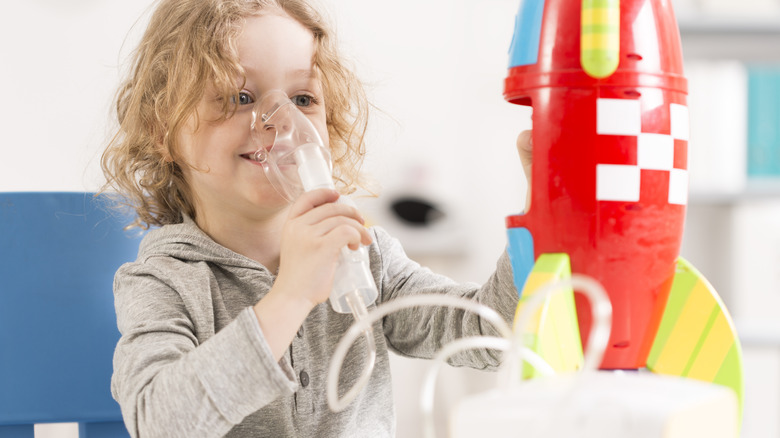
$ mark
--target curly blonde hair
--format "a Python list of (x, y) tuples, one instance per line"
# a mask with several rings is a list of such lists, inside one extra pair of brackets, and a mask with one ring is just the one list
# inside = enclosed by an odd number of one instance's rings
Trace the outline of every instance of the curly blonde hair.
[(318, 11), (306, 0), (161, 0), (132, 58), (131, 70), (117, 92), (116, 103), (118, 130), (103, 154), (101, 164), (107, 181), (101, 192), (117, 191), (122, 203), (134, 209), (137, 217), (131, 225), (144, 228), (182, 222), (184, 214), (195, 217), (193, 198), (176, 157), (178, 135), (195, 110), (207, 87), (213, 86), (223, 98), (222, 118), (229, 118), (236, 108), (234, 96), (241, 90), (244, 73), (237, 56), (236, 41), (245, 19), (267, 8), (279, 8), (312, 32), (315, 40), (314, 66), (322, 81), (335, 178), (342, 193), (350, 193), (360, 186), (360, 171), (365, 153), (364, 141), (368, 115), (368, 102), (362, 85), (352, 70), (343, 63), (332, 31)]

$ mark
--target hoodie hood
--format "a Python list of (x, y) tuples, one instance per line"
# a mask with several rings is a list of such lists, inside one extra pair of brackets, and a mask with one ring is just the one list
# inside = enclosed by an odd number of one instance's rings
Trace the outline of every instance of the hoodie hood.
[(249, 258), (235, 252), (217, 243), (198, 227), (194, 220), (185, 215), (182, 223), (168, 225), (149, 231), (142, 241), (139, 248), (138, 261), (145, 261), (153, 257), (173, 257), (184, 261), (207, 262), (234, 267), (256, 269), (266, 269), (261, 264)]

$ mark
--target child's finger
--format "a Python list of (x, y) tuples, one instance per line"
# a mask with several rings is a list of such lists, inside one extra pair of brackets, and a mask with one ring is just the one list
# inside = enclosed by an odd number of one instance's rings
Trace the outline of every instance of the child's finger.
[(331, 217), (341, 216), (349, 218), (358, 222), (361, 224), (365, 224), (365, 220), (357, 209), (349, 204), (337, 203), (327, 203), (312, 209), (302, 214), (299, 218), (302, 223), (312, 225)]
[(525, 207), (526, 212), (529, 210), (531, 201), (532, 165), (533, 157), (532, 130), (527, 130), (519, 133), (517, 140), (517, 149), (527, 181), (527, 189)]
[(328, 218), (316, 226), (320, 227), (320, 232), (324, 235), (340, 227), (348, 227), (358, 231), (357, 239), (350, 240), (348, 244), (357, 246), (359, 244), (370, 245), (373, 240), (370, 233), (367, 228), (364, 227), (362, 223), (356, 222), (355, 220), (341, 216)]
[(372, 241), (371, 235), (366, 228), (353, 220), (342, 217), (331, 217), (318, 224), (316, 228), (319, 233), (334, 246), (340, 248), (347, 245), (351, 249), (357, 249), (361, 244), (366, 245), (370, 245)]
[(318, 189), (303, 193), (297, 201), (293, 205), (290, 211), (290, 218), (295, 218), (300, 216), (311, 210), (324, 204), (335, 202), (339, 197), (339, 193), (334, 190), (328, 189)]
[(527, 130), (522, 132), (518, 135), (517, 142), (517, 149), (522, 162), (525, 165), (531, 164), (532, 156), (532, 130)]

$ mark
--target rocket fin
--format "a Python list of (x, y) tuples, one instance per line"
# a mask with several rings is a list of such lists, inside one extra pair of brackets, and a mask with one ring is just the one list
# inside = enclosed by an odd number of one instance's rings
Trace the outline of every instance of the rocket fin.
[[(526, 347), (538, 354), (558, 373), (571, 372), (582, 367), (583, 357), (573, 291), (569, 290), (556, 293), (548, 297), (524, 330)], [(525, 283), (515, 315), (515, 321), (530, 297), (543, 286), (550, 282), (565, 279), (571, 276), (570, 260), (568, 254), (542, 254), (536, 261)], [(540, 376), (530, 365), (526, 364), (523, 367), (523, 378), (530, 378)]]
[(689, 263), (680, 257), (677, 262), (677, 269), (664, 314), (647, 361), (647, 368), (654, 373), (684, 377), (721, 384), (734, 390), (739, 400), (740, 417), (744, 403), (743, 364), (741, 346), (732, 320), (721, 299), (711, 284)]

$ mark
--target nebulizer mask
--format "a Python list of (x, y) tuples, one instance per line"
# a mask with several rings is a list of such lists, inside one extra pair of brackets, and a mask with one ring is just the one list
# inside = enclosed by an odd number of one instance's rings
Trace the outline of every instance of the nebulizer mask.
[[(336, 189), (332, 179), (331, 156), (315, 126), (282, 90), (275, 90), (265, 93), (253, 108), (251, 131), (253, 140), (259, 149), (251, 157), (261, 164), (269, 181), (283, 197), (292, 202), (304, 192), (322, 188)], [(370, 270), (368, 251), (364, 245), (353, 251), (345, 246), (340, 253), (329, 303), (335, 311), (341, 313), (352, 313), (357, 321), (363, 319), (367, 313), (367, 307), (376, 300), (378, 293)], [(369, 351), (365, 369), (357, 382), (341, 399), (337, 398), (336, 383), (329, 385), (328, 398), (332, 409), (341, 410), (354, 399), (369, 380), (375, 362), (376, 351), (372, 328), (368, 326), (363, 331)], [(348, 198), (341, 196), (337, 202), (352, 204)]]
[(320, 188), (334, 188), (330, 154), (312, 122), (303, 114), (282, 90), (273, 90), (263, 95), (253, 108), (251, 129), (253, 142), (259, 147), (252, 158), (260, 163), (273, 187), (286, 199), (291, 202), (295, 201), (303, 192)]

